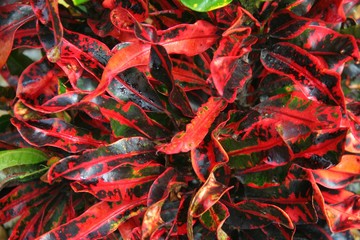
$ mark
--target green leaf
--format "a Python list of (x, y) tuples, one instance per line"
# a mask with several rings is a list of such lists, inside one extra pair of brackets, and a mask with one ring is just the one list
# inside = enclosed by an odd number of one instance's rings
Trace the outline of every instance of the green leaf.
[(233, 1), (231, 0), (181, 0), (181, 3), (185, 5), (187, 7), (195, 11), (201, 12), (205, 12), (214, 10), (225, 6), (231, 3)]
[(5, 187), (8, 187), (17, 185), (20, 183), (28, 182), (38, 178), (45, 173), (48, 169), (46, 166), (37, 164), (37, 165), (33, 164), (29, 164), (27, 165), (20, 165), (7, 168), (0, 170), (0, 190)]
[(44, 161), (48, 159), (47, 155), (40, 151), (35, 149), (29, 148), (23, 148), (21, 149), (9, 150), (1, 151), (0, 154), (0, 170), (11, 167), (21, 165), (34, 164), (39, 163)]
[(82, 4), (88, 2), (88, 0), (73, 0), (74, 5), (77, 6)]

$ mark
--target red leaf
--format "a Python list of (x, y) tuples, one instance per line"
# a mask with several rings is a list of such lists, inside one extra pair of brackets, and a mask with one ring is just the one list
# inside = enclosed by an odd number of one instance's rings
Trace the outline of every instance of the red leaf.
[(158, 150), (164, 152), (168, 154), (173, 154), (181, 152), (187, 152), (197, 147), (201, 142), (207, 134), (210, 127), (213, 122), (219, 114), (227, 105), (225, 101), (219, 98), (215, 98), (211, 97), (208, 102), (202, 105), (197, 112), (196, 117), (192, 119), (191, 123), (186, 126), (186, 131), (179, 132), (173, 137), (170, 143), (164, 144), (157, 146)]
[(307, 17), (312, 18), (318, 20), (324, 21), (328, 23), (337, 23), (344, 22), (346, 18), (344, 11), (344, 5), (343, 7), (344, 1), (342, 0), (318, 0), (320, 1), (316, 1), (310, 10), (307, 15)]
[(70, 156), (62, 159), (58, 162), (52, 165), (48, 173), (48, 179), (51, 184), (56, 178), (62, 177), (73, 180), (79, 180), (95, 178), (105, 173), (110, 171), (118, 166), (127, 164), (138, 165), (148, 164), (155, 161), (156, 163), (155, 151), (153, 143), (149, 139), (138, 137), (131, 138), (124, 138), (109, 145), (103, 146), (93, 150), (87, 150), (80, 156)]
[(169, 100), (171, 104), (177, 108), (186, 116), (192, 117), (193, 113), (188, 99), (184, 91), (180, 87), (175, 84), (174, 79), (172, 73), (172, 65), (170, 57), (167, 53), (165, 48), (160, 45), (152, 45), (150, 51), (150, 59), (149, 66), (151, 75), (157, 80), (165, 84), (170, 92)]
[(17, 91), (17, 97), (36, 109), (36, 106), (40, 105), (57, 95), (58, 81), (58, 77), (61, 70), (57, 68), (53, 63), (49, 62), (46, 58), (43, 58), (38, 61), (33, 63), (26, 68), (22, 73), (19, 80)]
[[(212, 25), (204, 21), (199, 21), (194, 24), (184, 24), (158, 32), (160, 39), (159, 44), (163, 46), (169, 54), (183, 54), (192, 56), (203, 52), (211, 46), (218, 38), (216, 34), (217, 29)], [(138, 43), (134, 43), (127, 46), (121, 45), (121, 49), (116, 52), (110, 59), (104, 70), (100, 84), (94, 92), (86, 97), (85, 101), (86, 101), (91, 99), (105, 91), (106, 88), (109, 84), (111, 79), (119, 73), (131, 67), (140, 66), (144, 66), (148, 64), (149, 60), (150, 45), (141, 43)], [(127, 58), (123, 58), (124, 55), (128, 56)]]
[(94, 139), (89, 131), (81, 128), (76, 127), (63, 121), (59, 119), (54, 118), (44, 119), (36, 121), (23, 122), (15, 118), (11, 120), (12, 123), (18, 130), (24, 139), (32, 145), (39, 147), (46, 146), (50, 146), (62, 149), (68, 152), (73, 153), (84, 151), (86, 149), (96, 147), (105, 143)]
[(16, 30), (21, 26), (27, 22), (33, 20), (35, 17), (31, 7), (27, 5), (19, 3), (14, 3), (14, 4), (2, 6), (0, 8), (0, 46), (1, 44), (0, 53), (0, 68), (5, 64), (12, 49), (14, 37)]
[(228, 187), (217, 181), (216, 181), (215, 177), (213, 173), (210, 173), (210, 174), (207, 180), (196, 193), (192, 200), (192, 201), (189, 208), (189, 214), (194, 217), (198, 217), (211, 208), (214, 204), (218, 202), (223, 195), (233, 187)]
[(83, 239), (95, 239), (104, 237), (115, 231), (119, 226), (120, 224), (144, 211), (146, 199), (142, 199), (131, 203), (124, 204), (120, 202), (107, 202), (103, 201), (94, 205), (81, 215), (78, 217), (46, 233), (38, 238), (40, 240), (49, 240), (66, 239), (70, 240)]
[(15, 33), (14, 40), (13, 49), (24, 47), (33, 48), (41, 48), (41, 44), (39, 40), (36, 28), (36, 20), (32, 20), (23, 25), (19, 28), (17, 30)]
[(329, 226), (332, 232), (341, 232), (350, 229), (356, 229), (360, 228), (360, 195), (353, 195), (342, 202), (335, 204), (325, 205), (326, 216), (328, 221)]
[(221, 145), (214, 135), (214, 132), (212, 132), (210, 141), (205, 139), (198, 147), (191, 150), (191, 155), (192, 165), (195, 172), (197, 176), (201, 181), (205, 182), (209, 175), (212, 170), (219, 164), (228, 162), (229, 158), (226, 152)]
[(229, 33), (224, 33), (218, 48), (214, 53), (214, 57), (210, 65), (211, 76), (218, 93), (222, 96), (229, 102), (233, 102), (236, 99), (237, 89), (245, 87), (245, 83), (251, 77), (252, 71), (250, 66), (242, 56), (251, 51), (251, 46), (256, 42), (256, 38), (250, 36), (251, 28), (245, 27), (232, 29)]
[(154, 139), (159, 138), (163, 138), (165, 134), (168, 130), (164, 127), (147, 116), (145, 112), (139, 107), (135, 104), (131, 102), (124, 103), (115, 101), (115, 100), (109, 97), (101, 97), (99, 96), (92, 101), (99, 106), (101, 112), (106, 118), (110, 120), (112, 127), (113, 132), (116, 137), (122, 137), (143, 136)]
[(52, 30), (51, 36), (40, 36), (40, 40), (43, 46), (46, 51), (47, 57), (50, 62), (57, 62), (60, 58), (60, 46), (62, 41), (63, 35), (63, 28), (60, 20), (58, 8), (58, 0), (31, 0), (31, 5), (35, 14), (40, 21), (38, 24), (38, 32), (46, 31), (44, 26), (50, 27)]
[(357, 60), (359, 59), (359, 49), (357, 45), (355, 37), (351, 35), (343, 34), (325, 27), (321, 26), (310, 26), (305, 33), (301, 34), (297, 39), (301, 42), (303, 49), (316, 56), (327, 63), (328, 68), (336, 71), (340, 71), (345, 63), (352, 59)]
[(147, 206), (150, 206), (156, 203), (161, 200), (165, 199), (169, 193), (169, 188), (171, 183), (176, 179), (177, 175), (177, 174), (174, 169), (170, 167), (171, 168), (167, 168), (160, 176), (159, 175), (152, 185), (149, 190), (149, 192), (147, 202)]
[(294, 229), (294, 225), (292, 221), (287, 212), (276, 206), (275, 205), (252, 200), (244, 200), (234, 205), (227, 202), (224, 202), (228, 208), (230, 215), (226, 220), (225, 224), (229, 224), (232, 228), (247, 229), (254, 229), (258, 228), (263, 227), (271, 223), (280, 224), (285, 227), (290, 229)]
[(273, 15), (272, 16), (269, 22), (269, 32), (271, 36), (272, 37), (282, 39), (290, 39), (295, 37), (302, 33), (307, 27), (311, 22), (311, 20), (297, 15), (288, 10), (282, 10)]
[(19, 215), (30, 208), (40, 204), (44, 201), (46, 201), (48, 196), (51, 192), (52, 187), (46, 183), (38, 182), (31, 182), (27, 183), (24, 183), (15, 188), (9, 193), (0, 199), (0, 222), (4, 223), (15, 217)]
[(330, 70), (324, 69), (319, 59), (297, 46), (289, 43), (279, 43), (274, 45), (269, 49), (263, 49), (261, 53), (261, 60), (266, 69), (272, 72), (282, 75), (290, 77), (294, 82), (298, 84), (301, 89), (308, 98), (314, 99), (330, 105), (337, 105), (345, 108), (344, 96), (340, 84), (340, 75)]
[(148, 195), (149, 189), (153, 182), (163, 170), (163, 166), (161, 165), (152, 163), (144, 166), (131, 166), (133, 165), (120, 166), (97, 177), (84, 180), (81, 180), (71, 183), (71, 186), (75, 192), (87, 192), (104, 201), (134, 201)]

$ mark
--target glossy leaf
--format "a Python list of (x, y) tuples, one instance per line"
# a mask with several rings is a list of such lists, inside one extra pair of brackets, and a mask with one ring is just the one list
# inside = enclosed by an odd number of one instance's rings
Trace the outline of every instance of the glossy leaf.
[(248, 199), (252, 199), (263, 202), (265, 198), (267, 203), (271, 203), (283, 209), (286, 213), (291, 219), (294, 224), (309, 223), (314, 223), (317, 221), (318, 217), (313, 204), (313, 192), (311, 183), (309, 181), (300, 179), (295, 179), (289, 175), (281, 185), (263, 188), (260, 189), (246, 186), (244, 191)]
[[(39, 0), (32, 0), (31, 5), (35, 14), (42, 24), (45, 25), (50, 26), (52, 30), (52, 35), (50, 41), (40, 36), (40, 41), (42, 42), (43, 46), (46, 51), (47, 57), (50, 62), (56, 62), (60, 57), (60, 46), (62, 41), (63, 33), (63, 28), (60, 20), (58, 6), (58, 0), (47, 0), (43, 1)], [(38, 22), (39, 30), (43, 29)]]
[(286, 10), (283, 10), (278, 12), (272, 16), (271, 20), (269, 22), (269, 32), (271, 36), (271, 37), (283, 39), (290, 39), (295, 37), (302, 33), (307, 27), (311, 22), (310, 20), (296, 15), (290, 11)]
[(35, 206), (40, 204), (48, 198), (52, 187), (45, 183), (37, 182), (28, 182), (30, 183), (25, 183), (13, 189), (11, 192), (0, 199), (0, 205), (1, 209), (0, 216), (0, 222), (4, 223), (13, 218), (17, 216), (30, 207)]
[(224, 109), (227, 105), (225, 101), (219, 98), (210, 98), (207, 103), (203, 104), (197, 113), (195, 118), (186, 126), (186, 131), (179, 132), (173, 137), (170, 143), (164, 144), (158, 146), (158, 150), (164, 152), (168, 154), (173, 154), (181, 152), (187, 152), (195, 148), (199, 145), (206, 135), (211, 125), (220, 112)]
[(83, 151), (86, 149), (96, 147), (104, 143), (93, 138), (91, 134), (88, 130), (76, 127), (61, 120), (60, 119), (52, 118), (35, 121), (24, 122), (14, 118), (12, 120), (12, 124), (17, 128), (19, 132), (26, 141), (35, 146), (41, 147), (44, 146), (51, 146), (62, 149), (71, 153), (74, 153)]
[(19, 84), (17, 90), (17, 96), (21, 99), (26, 103), (33, 105), (35, 107), (43, 103), (48, 100), (57, 95), (58, 81), (59, 74), (61, 73), (57, 67), (54, 64), (50, 62), (45, 58), (44, 58), (32, 64), (25, 69), (21, 75), (19, 80)]
[(191, 155), (192, 165), (195, 172), (197, 176), (201, 181), (205, 182), (211, 171), (219, 164), (228, 162), (229, 158), (226, 152), (216, 138), (213, 132), (211, 135), (211, 139), (209, 140), (205, 138), (203, 142), (197, 147), (191, 150)]
[(198, 217), (200, 216), (209, 209), (217, 202), (219, 201), (223, 194), (224, 195), (229, 189), (230, 191), (231, 187), (228, 187), (217, 181), (216, 181), (215, 177), (213, 173), (210, 173), (210, 174), (207, 180), (197, 192), (193, 198), (191, 203), (190, 205), (189, 214), (190, 214), (194, 217)]
[(201, 215), (199, 219), (202, 224), (211, 231), (222, 231), (221, 227), (225, 221), (229, 216), (229, 212), (227, 208), (224, 204), (219, 201), (215, 204), (208, 210)]
[(44, 161), (48, 158), (46, 154), (45, 154), (41, 151), (31, 148), (22, 148), (20, 149), (12, 150), (0, 151), (0, 170), (10, 167), (22, 165), (39, 163)]
[[(327, 104), (340, 106), (344, 108), (344, 97), (340, 85), (339, 75), (336, 73), (325, 69), (317, 58), (306, 51), (290, 43), (280, 43), (274, 45), (269, 49), (262, 50), (261, 55), (261, 60), (263, 64), (269, 71), (292, 78), (301, 88), (305, 95), (309, 98), (320, 101)], [(292, 56), (291, 59), (286, 56)], [(315, 67), (310, 68), (310, 65)]]
[(135, 166), (127, 165), (116, 168), (100, 176), (86, 180), (82, 180), (71, 183), (71, 186), (75, 192), (87, 192), (92, 194), (100, 200), (109, 201), (134, 201), (145, 196), (147, 196), (149, 189), (153, 182), (163, 170), (162, 166), (158, 164), (149, 164), (145, 166)]
[[(176, 27), (165, 30), (158, 33), (160, 37), (159, 44), (164, 47), (169, 54), (184, 54), (191, 56), (201, 53), (210, 47), (217, 39), (216, 31), (216, 27), (204, 21), (199, 21), (194, 24), (185, 24), (176, 26)], [(110, 80), (119, 73), (131, 67), (148, 65), (150, 47), (148, 44), (134, 43), (127, 46), (121, 46), (121, 49), (116, 52), (110, 59), (104, 70), (99, 87), (85, 99), (88, 100), (102, 93), (109, 84)], [(125, 60), (123, 57), (124, 55), (128, 56)]]
[(92, 101), (97, 104), (100, 108), (101, 113), (108, 119), (110, 120), (113, 132), (116, 137), (121, 137), (144, 136), (150, 138), (162, 138), (168, 130), (164, 127), (159, 124), (148, 117), (142, 109), (135, 104), (131, 102), (124, 103), (115, 101), (114, 99), (107, 97), (98, 97)]
[(148, 164), (157, 160), (153, 153), (155, 153), (154, 144), (148, 139), (140, 137), (135, 137), (131, 138), (124, 138), (109, 145), (103, 146), (93, 150), (88, 150), (80, 156), (70, 156), (61, 160), (55, 164), (51, 166), (48, 175), (48, 180), (51, 182), (57, 178), (62, 177), (73, 180), (78, 180), (89, 179), (97, 177), (112, 170), (118, 166), (126, 164), (132, 164), (137, 165)]
[(10, 187), (18, 185), (22, 183), (27, 182), (38, 179), (40, 177), (48, 170), (48, 167), (37, 164), (28, 164), (26, 165), (20, 165), (6, 168), (2, 170), (0, 170), (0, 189), (3, 189), (5, 187)]
[(293, 222), (286, 212), (280, 208), (276, 206), (271, 204), (263, 203), (252, 200), (246, 200), (233, 205), (229, 203), (224, 204), (227, 206), (230, 216), (226, 219), (225, 224), (231, 225), (233, 228), (244, 229), (254, 229), (264, 227), (270, 223), (280, 224), (287, 228), (292, 229), (294, 228)]
[(330, 205), (326, 205), (325, 210), (326, 208), (326, 214), (330, 229), (334, 232), (338, 232), (346, 230), (352, 228), (358, 228), (360, 223), (359, 208), (359, 195), (353, 195), (344, 201), (339, 203)]
[(204, 12), (210, 11), (223, 7), (232, 2), (232, 0), (221, 1), (221, 0), (212, 1), (208, 0), (198, 0), (194, 1), (186, 0), (181, 0), (182, 3), (187, 7), (195, 11)]
[(34, 19), (35, 16), (32, 10), (31, 6), (19, 3), (13, 3), (15, 4), (3, 5), (0, 8), (1, 15), (0, 18), (0, 42), (1, 46), (0, 57), (0, 68), (5, 64), (8, 57), (12, 49), (14, 37), (16, 30), (21, 26), (27, 22)]
[(247, 62), (245, 54), (251, 51), (251, 46), (256, 42), (256, 38), (250, 36), (250, 29), (246, 27), (237, 27), (237, 22), (242, 22), (245, 14), (240, 12), (238, 19), (231, 28), (228, 29), (223, 35), (218, 48), (214, 53), (214, 58), (211, 63), (210, 66), (212, 80), (219, 94), (224, 97), (227, 101), (232, 102), (235, 100), (238, 88), (245, 88), (247, 80), (249, 80), (252, 74), (252, 70), (250, 66)]
[(140, 200), (126, 204), (119, 202), (109, 203), (111, 202), (100, 202), (94, 205), (81, 215), (39, 237), (42, 240), (52, 240), (65, 238), (68, 239), (91, 239), (104, 237), (113, 232), (117, 229), (119, 225), (132, 217), (141, 213), (144, 209), (146, 205), (144, 204), (145, 200)]
[(189, 117), (194, 116), (188, 99), (184, 91), (180, 88), (174, 83), (174, 79), (172, 73), (172, 65), (170, 57), (167, 53), (165, 48), (159, 45), (152, 45), (150, 51), (150, 55), (149, 66), (151, 75), (157, 80), (163, 83), (167, 86), (169, 93), (170, 91), (169, 99), (170, 103), (181, 111), (184, 115)]
[(348, 61), (354, 59), (359, 59), (359, 50), (354, 37), (350, 35), (341, 34), (336, 31), (320, 26), (309, 26), (307, 31), (302, 34), (296, 39), (301, 45), (304, 49), (309, 51), (309, 53), (313, 54), (324, 61), (328, 65), (329, 69), (332, 69), (336, 71), (339, 71), (343, 64)]

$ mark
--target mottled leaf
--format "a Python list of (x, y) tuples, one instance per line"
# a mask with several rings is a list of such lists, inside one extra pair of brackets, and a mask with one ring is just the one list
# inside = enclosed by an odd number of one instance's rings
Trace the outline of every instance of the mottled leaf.
[(154, 145), (149, 139), (138, 137), (134, 137), (132, 138), (123, 138), (109, 145), (103, 146), (93, 150), (87, 150), (80, 156), (70, 156), (61, 160), (55, 164), (51, 166), (48, 175), (48, 180), (51, 182), (57, 178), (62, 177), (73, 180), (92, 179), (110, 171), (118, 166), (126, 164), (133, 164), (138, 165), (147, 164), (158, 161), (155, 155)]
[(59, 119), (54, 118), (44, 119), (36, 121), (23, 122), (13, 117), (12, 123), (18, 130), (24, 139), (32, 145), (39, 147), (46, 146), (50, 146), (62, 149), (71, 153), (81, 152), (89, 148), (93, 148), (104, 144), (104, 142), (94, 139), (91, 134), (88, 130), (76, 127)]
[(0, 55), (0, 68), (5, 64), (10, 53), (12, 49), (14, 37), (16, 30), (21, 26), (27, 22), (35, 18), (34, 12), (32, 10), (31, 6), (19, 3), (13, 3), (15, 4), (3, 5), (0, 8), (1, 15), (0, 16), (0, 42), (1, 46)]
[(360, 223), (359, 204), (360, 202), (359, 195), (353, 195), (342, 202), (335, 204), (327, 205), (325, 206), (326, 214), (330, 229), (334, 232), (339, 232), (347, 230), (353, 228), (360, 228)]
[(283, 210), (275, 205), (260, 202), (252, 200), (245, 200), (234, 205), (226, 202), (225, 204), (229, 212), (229, 216), (224, 223), (230, 226), (230, 228), (245, 229), (254, 229), (258, 228), (263, 227), (271, 223), (280, 224), (286, 228), (293, 229), (294, 227), (293, 223), (287, 212)]
[(46, 1), (38, 0), (31, 0), (31, 5), (33, 10), (40, 22), (38, 22), (38, 31), (47, 31), (45, 26), (49, 27), (52, 31), (51, 30), (52, 34), (47, 34), (47, 36), (40, 37), (40, 40), (44, 49), (45, 49), (47, 57), (50, 62), (55, 62), (59, 60), (61, 55), (60, 48), (62, 42), (63, 34), (63, 29), (59, 14), (58, 5), (58, 0), (44, 0)]
[(113, 232), (117, 229), (119, 225), (132, 217), (137, 215), (144, 211), (145, 206), (146, 208), (145, 199), (139, 200), (131, 203), (123, 204), (120, 202), (107, 202), (103, 201), (95, 204), (78, 217), (46, 233), (37, 239), (43, 240), (70, 239), (74, 240), (77, 239), (94, 239), (104, 237)]
[(81, 180), (71, 183), (71, 186), (75, 192), (87, 192), (92, 194), (100, 200), (109, 201), (134, 201), (148, 195), (149, 189), (153, 182), (163, 170), (162, 165), (156, 164), (148, 164), (144, 166), (137, 166), (127, 165), (118, 167), (97, 177), (85, 180)]
[(302, 33), (311, 22), (310, 19), (304, 18), (296, 15), (290, 11), (286, 10), (282, 10), (273, 15), (269, 22), (269, 32), (271, 36), (272, 37), (282, 39), (290, 39), (295, 37)]
[(168, 154), (173, 154), (181, 152), (187, 152), (197, 147), (201, 142), (204, 138), (208, 132), (211, 125), (216, 118), (219, 114), (227, 105), (225, 101), (219, 98), (215, 98), (211, 97), (206, 103), (202, 105), (197, 112), (195, 117), (186, 127), (186, 131), (179, 132), (173, 137), (170, 143), (164, 144), (158, 146), (158, 150), (164, 152)]
[(340, 76), (335, 72), (325, 69), (319, 60), (319, 59), (293, 44), (287, 43), (279, 43), (274, 45), (269, 49), (263, 49), (261, 52), (261, 60), (264, 66), (270, 71), (282, 75), (287, 76), (294, 80), (299, 86), (307, 97), (327, 104), (340, 106), (343, 108), (345, 107), (344, 96), (340, 86)]
[(299, 36), (296, 40), (302, 47), (310, 53), (316, 56), (322, 60), (327, 64), (328, 68), (337, 71), (342, 67), (344, 63), (352, 59), (359, 60), (359, 50), (354, 37), (350, 35), (346, 35), (322, 26), (310, 26), (304, 33)]
[[(163, 31), (159, 31), (158, 34), (160, 37), (159, 44), (164, 47), (169, 54), (183, 54), (191, 56), (201, 53), (210, 47), (217, 39), (216, 31), (216, 27), (205, 21), (199, 21), (194, 24), (183, 24)], [(85, 99), (89, 100), (105, 91), (106, 88), (109, 84), (111, 79), (119, 73), (131, 67), (148, 65), (149, 60), (150, 44), (134, 43), (127, 46), (122, 46), (110, 59), (104, 70), (100, 83), (97, 89)], [(124, 55), (128, 56), (127, 58), (123, 58)]]
[(101, 112), (106, 118), (110, 120), (111, 125), (113, 132), (116, 137), (122, 137), (143, 136), (154, 139), (159, 138), (163, 138), (168, 131), (167, 129), (158, 123), (149, 118), (142, 109), (135, 104), (131, 102), (123, 103), (124, 102), (119, 102), (109, 97), (101, 97), (99, 96), (92, 101), (99, 106)]
[(232, 188), (233, 187), (228, 187), (217, 181), (213, 173), (210, 173), (210, 174), (207, 180), (196, 193), (192, 200), (191, 205), (190, 203), (189, 214), (190, 214), (194, 217), (198, 217), (200, 216), (209, 209), (216, 203), (220, 200), (220, 199), (226, 192)]

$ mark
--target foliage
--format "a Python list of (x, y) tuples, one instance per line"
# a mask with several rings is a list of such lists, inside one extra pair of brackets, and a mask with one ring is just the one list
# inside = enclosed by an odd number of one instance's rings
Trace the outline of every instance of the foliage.
[[(190, 1), (114, 0), (62, 1), (60, 5), (57, 0), (5, 0), (0, 3), (0, 68), (4, 83), (1, 87), (0, 151), (0, 224), (17, 217), (10, 239), (164, 239), (326, 239), (349, 238), (360, 225), (360, 199), (357, 188), (360, 172), (360, 125), (359, 2), (354, 0), (329, 0), (233, 1), (220, 8), (215, 4), (194, 12), (182, 4)], [(27, 54), (30, 50), (41, 54), (35, 59)]]

